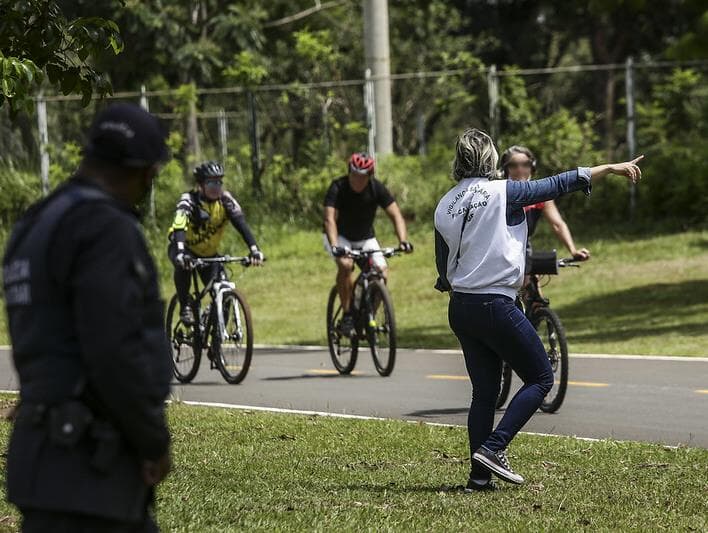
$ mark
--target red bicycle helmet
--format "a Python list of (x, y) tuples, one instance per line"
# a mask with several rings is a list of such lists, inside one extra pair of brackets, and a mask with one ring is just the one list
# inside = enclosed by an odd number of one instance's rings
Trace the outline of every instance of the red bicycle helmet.
[(362, 152), (352, 154), (350, 158), (349, 163), (349, 167), (350, 171), (352, 171), (363, 174), (367, 174), (372, 175), (374, 172), (374, 159), (367, 154)]

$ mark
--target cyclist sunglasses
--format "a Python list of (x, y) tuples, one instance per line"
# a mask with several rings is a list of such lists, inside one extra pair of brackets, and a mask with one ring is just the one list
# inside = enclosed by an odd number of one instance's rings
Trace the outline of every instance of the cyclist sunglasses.
[(206, 187), (213, 188), (221, 188), (223, 185), (223, 179), (206, 179), (204, 183)]

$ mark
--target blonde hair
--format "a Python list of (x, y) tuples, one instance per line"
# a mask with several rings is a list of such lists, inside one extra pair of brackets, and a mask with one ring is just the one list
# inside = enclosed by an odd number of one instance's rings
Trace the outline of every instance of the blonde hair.
[(485, 177), (493, 180), (497, 174), (498, 153), (490, 136), (484, 131), (474, 128), (469, 128), (458, 137), (455, 149), (455, 157), (452, 170), (452, 177), (456, 182), (469, 177)]

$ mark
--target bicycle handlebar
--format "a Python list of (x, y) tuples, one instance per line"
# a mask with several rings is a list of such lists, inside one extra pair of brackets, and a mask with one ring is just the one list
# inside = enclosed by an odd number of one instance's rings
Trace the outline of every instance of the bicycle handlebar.
[(574, 257), (570, 257), (568, 258), (564, 258), (557, 261), (559, 267), (573, 267), (580, 268), (579, 262), (581, 262), (581, 260), (573, 258)]
[[(251, 266), (251, 258), (247, 256), (230, 256), (226, 255), (228, 256), (223, 256), (207, 258), (194, 258), (191, 263), (196, 267), (212, 264), (239, 263), (245, 266)], [(264, 261), (266, 260), (264, 257)]]
[(373, 255), (377, 253), (382, 253), (386, 258), (391, 257), (404, 252), (400, 247), (388, 247), (380, 249), (367, 250), (353, 249), (348, 251), (344, 256), (354, 258), (364, 257)]

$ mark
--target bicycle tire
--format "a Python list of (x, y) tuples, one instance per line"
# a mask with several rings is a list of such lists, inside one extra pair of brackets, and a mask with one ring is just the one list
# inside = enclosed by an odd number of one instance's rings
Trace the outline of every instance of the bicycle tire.
[(559, 409), (564, 400), (567, 388), (568, 378), (568, 351), (565, 331), (559, 318), (553, 310), (547, 307), (541, 307), (534, 311), (534, 325), (548, 355), (554, 375), (554, 385), (544, 399), (540, 407), (543, 412), (554, 413)]
[[(367, 322), (365, 326), (372, 356), (377, 372), (382, 376), (389, 376), (394, 370), (396, 354), (396, 327), (394, 309), (390, 294), (383, 280), (377, 280), (368, 286), (366, 298), (366, 304), (369, 308), (364, 310), (371, 313), (374, 324), (369, 320), (369, 316), (364, 317)], [(387, 351), (388, 357), (384, 360), (383, 356)], [(380, 298), (380, 302), (376, 302), (377, 298)]]
[(508, 399), (509, 394), (511, 386), (512, 372), (511, 366), (507, 363), (503, 361), (502, 366), (500, 389), (497, 399), (495, 407), (496, 409), (500, 409)]
[(177, 311), (179, 306), (176, 294), (170, 302), (166, 316), (166, 333), (171, 356), (174, 376), (180, 383), (188, 383), (192, 381), (196, 375), (198, 371), (201, 358), (201, 351), (200, 339), (195, 338), (194, 329), (184, 324), (181, 320)]
[(354, 368), (356, 364), (358, 356), (358, 338), (354, 336), (350, 338), (342, 335), (338, 328), (338, 324), (342, 317), (342, 311), (341, 304), (337, 303), (339, 298), (336, 285), (331, 289), (328, 300), (326, 320), (327, 332), (327, 338), (330, 355), (333, 363), (338, 372), (343, 375), (350, 374)]
[(224, 332), (220, 329), (216, 314), (216, 305), (213, 306), (212, 323), (212, 352), (217, 367), (225, 381), (230, 384), (238, 384), (246, 377), (251, 363), (253, 351), (253, 329), (250, 309), (243, 295), (238, 290), (234, 289), (224, 292), (222, 303), (222, 311), (224, 315)]

